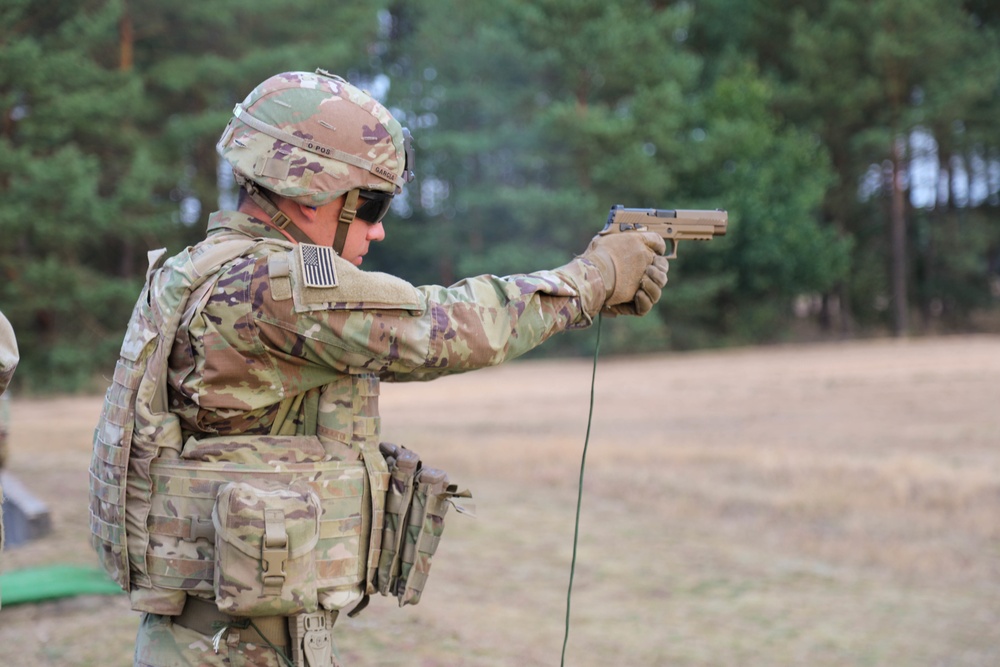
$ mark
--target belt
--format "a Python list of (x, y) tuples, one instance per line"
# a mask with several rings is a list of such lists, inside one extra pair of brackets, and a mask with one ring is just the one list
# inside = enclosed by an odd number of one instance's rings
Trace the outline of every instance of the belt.
[[(230, 625), (234, 631), (238, 629), (240, 641), (267, 644), (279, 649), (287, 650), (291, 643), (288, 626), (288, 617), (283, 616), (245, 617), (232, 616), (218, 610), (214, 602), (189, 595), (180, 615), (171, 618), (174, 623), (204, 635), (211, 636), (218, 632), (223, 625)], [(247, 621), (252, 621), (253, 625), (249, 625)]]

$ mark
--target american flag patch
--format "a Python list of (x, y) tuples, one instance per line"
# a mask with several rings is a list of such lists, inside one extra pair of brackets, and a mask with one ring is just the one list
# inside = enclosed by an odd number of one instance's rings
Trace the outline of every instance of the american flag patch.
[(331, 247), (299, 243), (303, 282), (306, 287), (325, 288), (334, 287), (338, 284), (334, 260), (335, 254)]

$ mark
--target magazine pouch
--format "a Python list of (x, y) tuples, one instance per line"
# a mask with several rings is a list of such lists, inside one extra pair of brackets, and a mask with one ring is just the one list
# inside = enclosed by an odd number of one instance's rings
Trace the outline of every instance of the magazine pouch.
[(380, 443), (380, 450), (389, 467), (389, 487), (386, 494), (382, 547), (377, 574), (377, 589), (381, 594), (396, 596), (401, 606), (418, 603), (429, 573), (432, 558), (436, 551), (444, 529), (444, 517), (449, 505), (455, 505), (460, 512), (472, 514), (472, 507), (458, 504), (457, 498), (471, 498), (469, 491), (458, 491), (457, 485), (449, 484), (445, 471), (423, 466), (418, 455), (411, 450), (388, 443)]

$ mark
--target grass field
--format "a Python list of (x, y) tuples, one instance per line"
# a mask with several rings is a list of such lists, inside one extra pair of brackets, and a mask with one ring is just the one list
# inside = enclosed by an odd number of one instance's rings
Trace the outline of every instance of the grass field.
[[(596, 404), (588, 456), (567, 666), (1000, 666), (1000, 336), (869, 342), (666, 355), (602, 361), (597, 374)], [(401, 610), (381, 597), (358, 617), (341, 622), (338, 643), (345, 666), (549, 666), (560, 664), (580, 456), (586, 429), (591, 366), (589, 360), (521, 363), (426, 384), (382, 385), (384, 439), (406, 445), (474, 491), (478, 518), (450, 517), (422, 603)], [(90, 433), (100, 408), (100, 398), (14, 399), (11, 471), (51, 505), (55, 529), (50, 537), (4, 553), (0, 571), (52, 563), (92, 564), (86, 517)], [(128, 665), (137, 621), (123, 596), (80, 598), (0, 609), (0, 665), (41, 666)]]

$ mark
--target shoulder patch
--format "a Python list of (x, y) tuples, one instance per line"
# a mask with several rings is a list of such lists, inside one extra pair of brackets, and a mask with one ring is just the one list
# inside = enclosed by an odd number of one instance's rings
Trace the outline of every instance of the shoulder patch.
[[(297, 248), (290, 264), (294, 311), (385, 309), (395, 309), (421, 311), (425, 306), (424, 299), (414, 286), (402, 279), (385, 273), (364, 271), (338, 256), (332, 249), (305, 245), (301, 250)], [(308, 261), (313, 261), (308, 248), (317, 248), (330, 251), (332, 284), (316, 284), (324, 279), (314, 275), (311, 279), (307, 275), (308, 271), (317, 272), (321, 269), (308, 267)]]
[(334, 251), (330, 247), (299, 243), (296, 250), (300, 264), (302, 280), (305, 287), (318, 288), (336, 287), (338, 283)]

